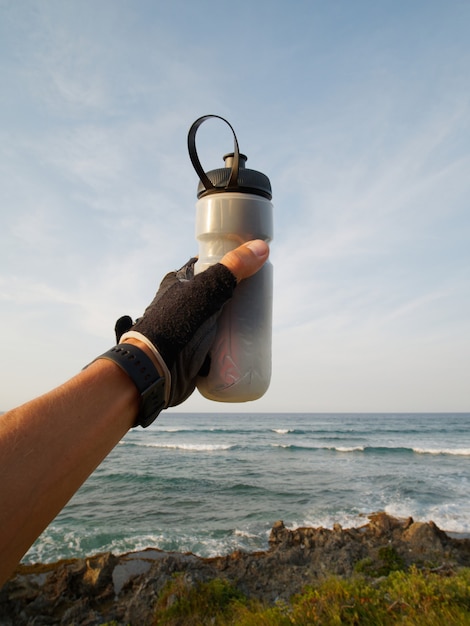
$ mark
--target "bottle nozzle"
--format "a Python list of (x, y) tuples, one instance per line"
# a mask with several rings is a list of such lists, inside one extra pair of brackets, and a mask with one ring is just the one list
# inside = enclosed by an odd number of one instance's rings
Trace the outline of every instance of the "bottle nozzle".
[[(233, 165), (234, 156), (235, 156), (233, 152), (224, 155), (223, 158), (225, 162), (225, 167), (231, 169)], [(245, 169), (245, 165), (248, 158), (247, 156), (241, 153), (239, 153), (239, 169)]]

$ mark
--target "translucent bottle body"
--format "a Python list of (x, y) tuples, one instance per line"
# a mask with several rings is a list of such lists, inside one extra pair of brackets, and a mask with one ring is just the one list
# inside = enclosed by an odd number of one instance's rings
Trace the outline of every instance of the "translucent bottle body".
[[(269, 387), (271, 371), (272, 303), (273, 268), (269, 260), (258, 273), (240, 283), (235, 290), (233, 298), (226, 304), (218, 320), (216, 336), (211, 349), (211, 365), (208, 377), (198, 377), (197, 386), (201, 394), (208, 399), (225, 402), (241, 402), (259, 399)], [(273, 238), (273, 224), (272, 203), (259, 195), (235, 192), (213, 193), (202, 198), (196, 203), (196, 236), (199, 243), (199, 258), (195, 268), (197, 273), (220, 261), (225, 253), (252, 239), (262, 239), (268, 242)]]

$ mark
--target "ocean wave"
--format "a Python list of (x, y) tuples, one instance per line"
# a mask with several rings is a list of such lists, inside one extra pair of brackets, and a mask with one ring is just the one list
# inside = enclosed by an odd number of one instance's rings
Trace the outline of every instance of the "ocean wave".
[[(272, 442), (264, 444), (257, 444), (257, 449), (266, 447), (283, 449), (295, 452), (329, 452), (345, 454), (354, 454), (358, 453), (370, 455), (411, 455), (416, 454), (429, 455), (470, 456), (470, 448), (436, 448), (389, 446), (376, 446), (363, 444), (343, 445), (324, 445), (316, 443), (308, 444), (300, 444)], [(252, 449), (252, 444), (231, 444), (225, 443), (213, 444), (147, 442), (120, 441), (120, 445), (161, 449), (202, 452), (225, 451), (237, 449)]]
[(330, 514), (326, 513), (314, 515), (301, 519), (289, 521), (286, 525), (286, 527), (292, 530), (301, 527), (333, 529), (334, 525), (338, 524), (346, 529), (351, 528), (358, 528), (363, 526), (369, 522), (368, 515), (369, 514), (340, 511), (335, 512)]
[(247, 530), (235, 528), (232, 532), (233, 537), (238, 537), (252, 539), (258, 540), (260, 535), (257, 532), (256, 534)]
[(432, 448), (428, 449), (424, 448), (413, 448), (413, 452), (417, 454), (443, 455), (460, 456), (470, 456), (470, 448), (458, 448), (454, 449), (450, 448), (444, 448), (440, 449), (436, 448)]
[(309, 451), (328, 451), (342, 453), (364, 453), (369, 455), (376, 454), (380, 455), (391, 454), (406, 454), (410, 455), (415, 454), (444, 455), (457, 456), (470, 456), (470, 448), (418, 448), (414, 448), (395, 446), (369, 446), (365, 445), (339, 446), (305, 445), (288, 444), (272, 443), (271, 446), (290, 450)]
[[(242, 430), (229, 428), (211, 427), (204, 427), (174, 426), (164, 426), (160, 425), (157, 427), (150, 427), (147, 431), (147, 433), (151, 433), (155, 435), (159, 435), (169, 433), (178, 433), (201, 434), (207, 433), (228, 432), (236, 434), (240, 432), (245, 432)], [(139, 430), (137, 434), (143, 434)]]
[(330, 451), (346, 453), (351, 452), (362, 452), (365, 450), (364, 446), (332, 446), (310, 445), (283, 444), (279, 443), (271, 443), (271, 447), (293, 450), (310, 451)]
[(224, 451), (232, 449), (238, 446), (226, 444), (187, 444), (179, 443), (181, 444), (161, 443), (141, 443), (136, 445), (143, 447), (148, 447), (152, 448), (165, 449), (189, 451), (202, 452)]
[[(206, 428), (164, 427), (160, 427), (158, 428), (151, 428), (146, 432), (152, 434), (152, 436), (159, 436), (169, 434), (183, 434), (191, 436), (194, 435), (209, 435), (209, 436), (221, 434), (227, 434), (235, 436), (242, 435), (260, 435), (265, 434), (272, 429), (256, 429), (252, 428), (248, 429), (238, 428), (226, 428), (216, 427)], [(136, 433), (140, 435), (144, 433)]]

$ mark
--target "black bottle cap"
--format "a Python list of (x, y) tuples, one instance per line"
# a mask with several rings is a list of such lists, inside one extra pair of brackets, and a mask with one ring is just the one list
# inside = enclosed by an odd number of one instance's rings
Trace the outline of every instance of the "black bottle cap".
[[(211, 194), (227, 192), (249, 193), (262, 196), (270, 200), (272, 196), (272, 191), (269, 179), (266, 175), (258, 171), (245, 168), (247, 156), (239, 152), (238, 143), (234, 130), (226, 119), (213, 115), (208, 115), (200, 118), (194, 122), (188, 134), (188, 149), (192, 163), (200, 180), (197, 191), (198, 199)], [(196, 131), (203, 122), (210, 118), (217, 118), (222, 120), (231, 128), (234, 138), (234, 152), (224, 155), (225, 167), (205, 172), (200, 163), (197, 153), (195, 143)]]
[(214, 187), (207, 190), (202, 181), (198, 182), (197, 197), (200, 198), (210, 194), (226, 191), (245, 193), (250, 193), (263, 196), (270, 200), (272, 197), (271, 185), (268, 177), (259, 171), (245, 168), (245, 164), (248, 158), (243, 154), (239, 154), (238, 174), (236, 185), (228, 185), (230, 179), (235, 153), (224, 154), (225, 167), (207, 172), (206, 175)]

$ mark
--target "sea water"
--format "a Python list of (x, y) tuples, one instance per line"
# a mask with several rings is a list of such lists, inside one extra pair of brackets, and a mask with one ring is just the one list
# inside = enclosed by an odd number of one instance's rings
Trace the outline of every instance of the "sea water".
[(201, 556), (224, 555), (236, 549), (251, 551), (267, 549), (270, 530), (274, 522), (282, 519), (287, 527), (310, 526), (331, 528), (334, 523), (353, 528), (368, 523), (367, 515), (380, 510), (401, 518), (411, 516), (417, 521), (433, 521), (446, 532), (469, 535), (470, 531), (470, 414), (222, 414), (189, 414), (164, 412), (150, 428), (130, 431), (36, 542), (25, 557), (23, 562), (49, 562), (62, 558), (86, 556), (103, 551), (118, 553), (152, 547), (168, 550), (190, 551)]

